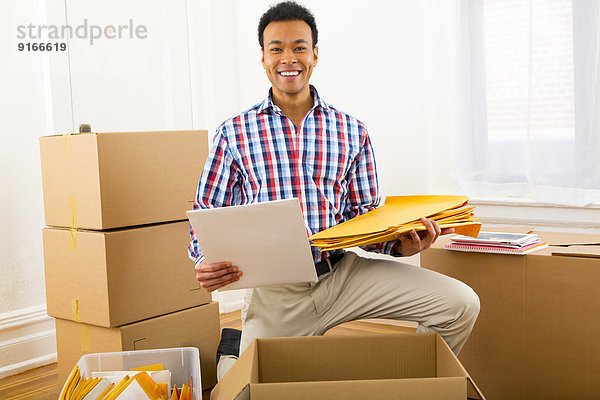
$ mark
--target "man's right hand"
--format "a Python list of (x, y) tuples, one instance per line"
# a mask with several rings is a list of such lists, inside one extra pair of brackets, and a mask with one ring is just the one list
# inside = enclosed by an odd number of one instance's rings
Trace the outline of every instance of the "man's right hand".
[(196, 278), (200, 283), (201, 286), (209, 292), (211, 292), (222, 287), (239, 280), (242, 274), (236, 266), (232, 266), (230, 262), (222, 262), (209, 264), (205, 260), (195, 267), (196, 274)]

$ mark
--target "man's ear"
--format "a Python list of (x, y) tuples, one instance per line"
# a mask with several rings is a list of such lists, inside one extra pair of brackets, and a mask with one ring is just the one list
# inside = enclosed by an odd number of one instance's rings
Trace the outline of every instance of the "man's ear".
[(318, 46), (314, 46), (313, 50), (314, 56), (313, 68), (317, 66), (318, 56)]
[(260, 49), (261, 57), (261, 63), (264, 69), (266, 69), (264, 58), (264, 49), (262, 48)]

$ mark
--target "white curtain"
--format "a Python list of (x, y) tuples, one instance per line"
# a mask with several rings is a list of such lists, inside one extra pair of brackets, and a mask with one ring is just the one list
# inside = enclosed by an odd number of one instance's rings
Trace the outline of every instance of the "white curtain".
[(453, 181), (457, 188), (473, 197), (530, 199), (543, 203), (583, 206), (600, 202), (600, 0), (466, 0), (458, 2), (458, 120)]

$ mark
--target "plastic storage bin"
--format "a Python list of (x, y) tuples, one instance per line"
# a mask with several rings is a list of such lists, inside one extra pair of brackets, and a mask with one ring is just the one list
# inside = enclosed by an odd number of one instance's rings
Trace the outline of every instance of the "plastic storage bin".
[(143, 366), (161, 363), (165, 369), (171, 370), (171, 389), (175, 384), (180, 389), (184, 383), (189, 384), (190, 377), (193, 377), (193, 399), (198, 400), (202, 399), (201, 373), (199, 355), (199, 350), (194, 347), (184, 347), (182, 348), (175, 348), (148, 350), (117, 352), (97, 353), (89, 354), (82, 356), (77, 364), (84, 379), (90, 377), (92, 372), (113, 371), (121, 371)]

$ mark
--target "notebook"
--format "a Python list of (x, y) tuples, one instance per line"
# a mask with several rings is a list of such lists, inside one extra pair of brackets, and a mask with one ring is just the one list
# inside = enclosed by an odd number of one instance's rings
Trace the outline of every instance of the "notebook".
[(454, 242), (469, 244), (490, 245), (497, 246), (514, 247), (518, 248), (540, 240), (535, 234), (510, 233), (500, 232), (494, 232), (480, 231), (476, 238), (462, 235), (453, 236), (451, 240)]
[(308, 237), (298, 199), (294, 198), (246, 205), (188, 211), (187, 214), (207, 262), (211, 263), (229, 261), (243, 273), (242, 277), (237, 281), (219, 289), (220, 291), (297, 283), (317, 282), (317, 277)]
[(548, 242), (542, 242), (534, 243), (521, 247), (509, 247), (486, 245), (470, 244), (451, 242), (444, 245), (444, 248), (449, 250), (469, 252), (491, 253), (500, 254), (507, 254), (524, 255), (534, 251), (543, 249), (548, 247)]
[(452, 237), (450, 242), (444, 245), (445, 249), (457, 251), (488, 253), (524, 255), (548, 247), (548, 242), (543, 242), (534, 234), (507, 233), (501, 232), (487, 232), (481, 231), (476, 238), (459, 235)]

